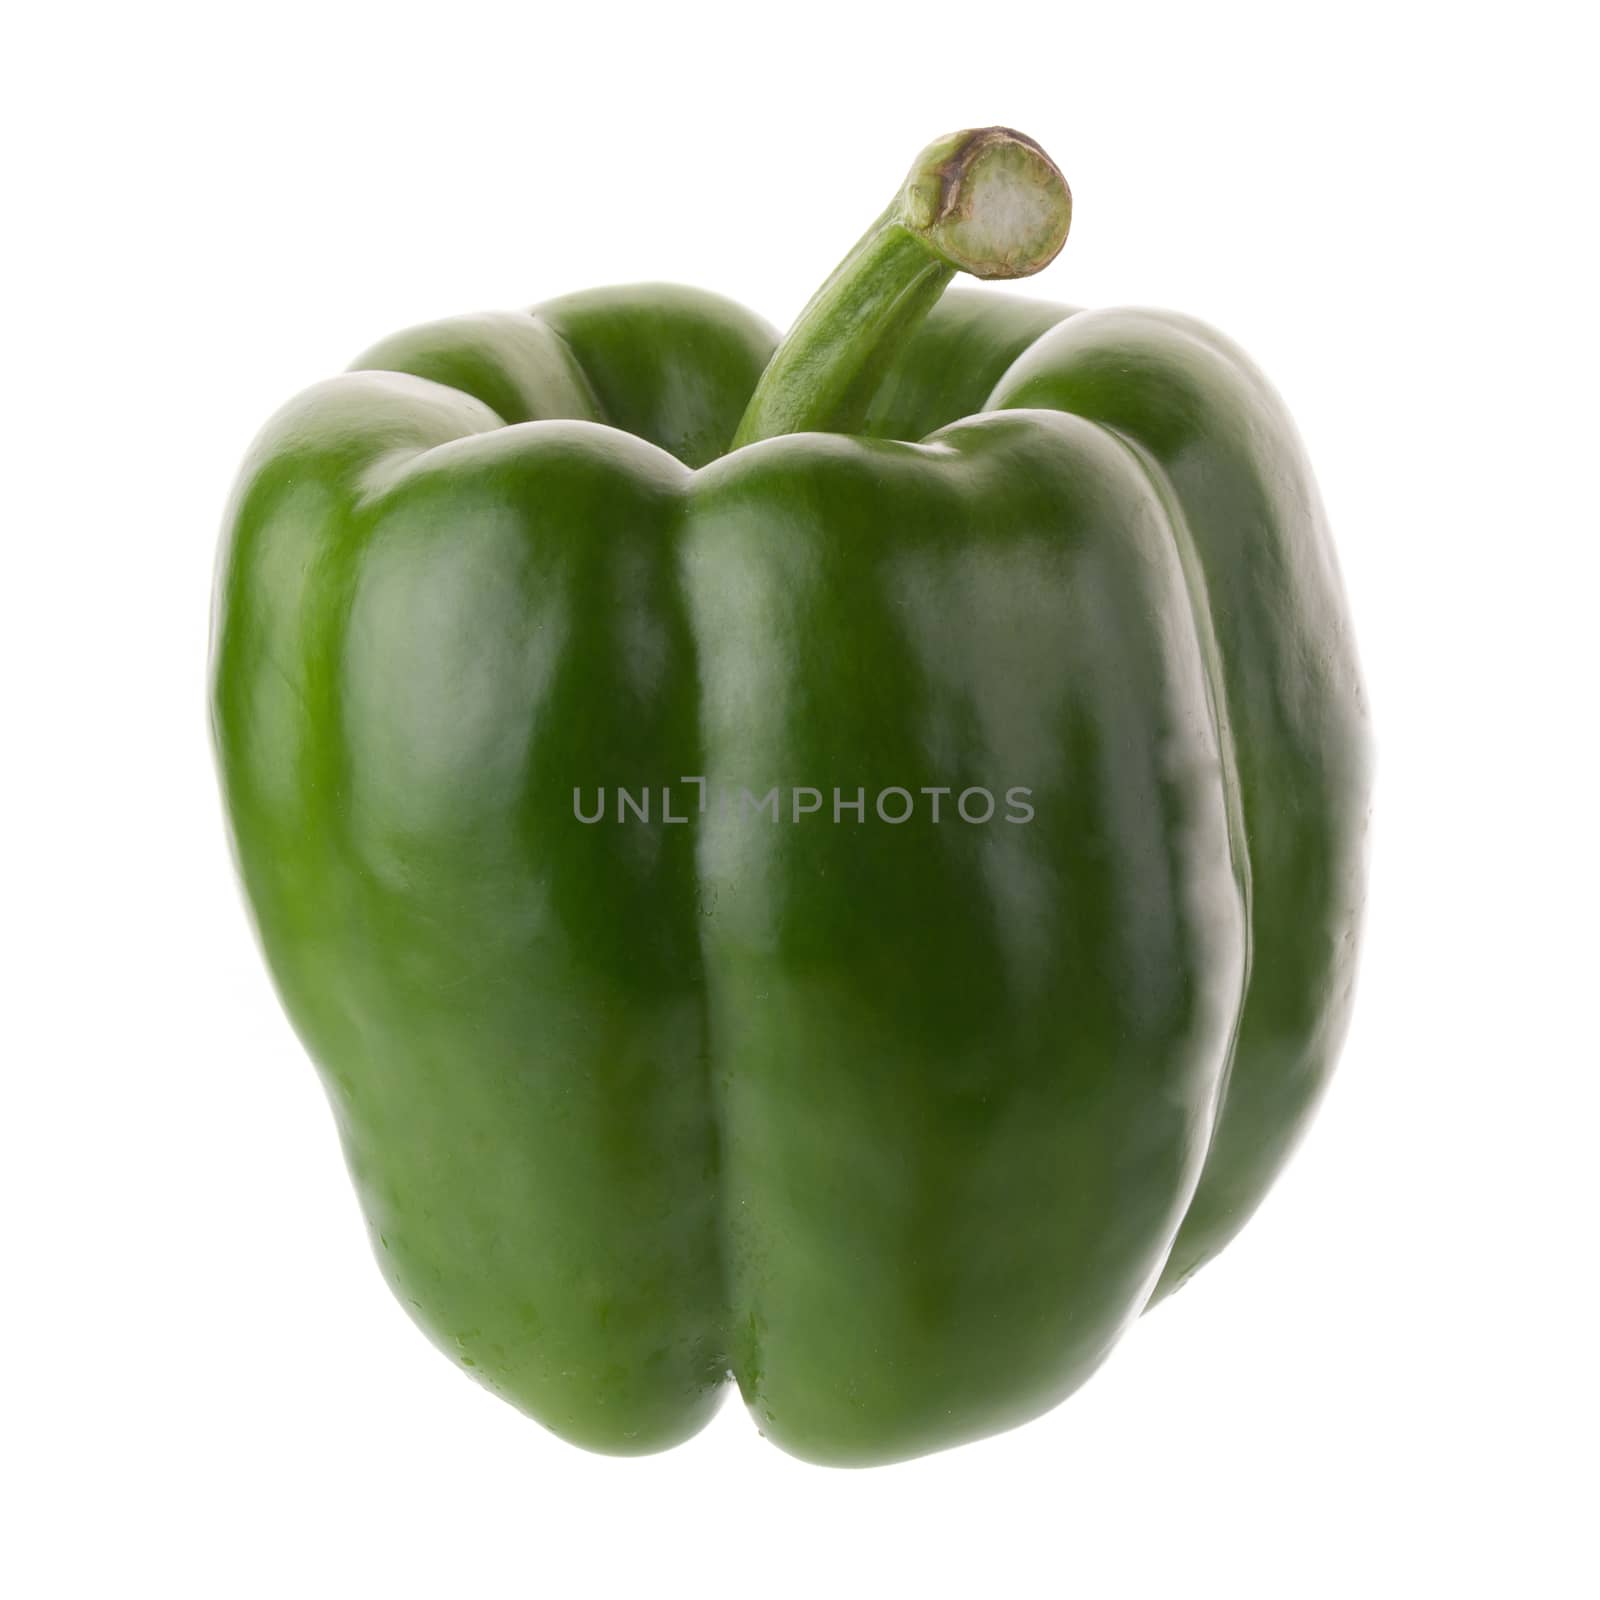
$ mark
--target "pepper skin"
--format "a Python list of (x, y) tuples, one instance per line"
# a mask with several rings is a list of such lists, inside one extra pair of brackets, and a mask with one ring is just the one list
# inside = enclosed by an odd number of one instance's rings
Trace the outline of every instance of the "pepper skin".
[[(213, 728), (236, 856), (275, 983), (326, 1084), (380, 1264), (430, 1338), (488, 1387), (572, 1442), (623, 1455), (670, 1447), (705, 1424), (733, 1375), (763, 1432), (799, 1457), (842, 1465), (892, 1461), (998, 1431), (1044, 1412), (1084, 1380), (1143, 1308), (1218, 1251), (1250, 1215), (1300, 1134), (1333, 1064), (1349, 1010), (1369, 783), (1364, 705), (1335, 562), (1309, 471), (1282, 405), (1240, 352), (1189, 318), (1147, 311), (1076, 311), (985, 293), (947, 294), (895, 348), (855, 432), (794, 432), (727, 450), (777, 341), (762, 321), (709, 294), (646, 286), (575, 295), (526, 312), (465, 317), (399, 334), (285, 408), (253, 446), (228, 517), (213, 626)], [(1025, 787), (1030, 819), (966, 821), (958, 797)], [(897, 789), (915, 801), (908, 821), (885, 821), (875, 798)], [(796, 786), (820, 790), (822, 810), (791, 816)], [(649, 821), (611, 803), (649, 790)], [(778, 820), (743, 799), (780, 788)]]

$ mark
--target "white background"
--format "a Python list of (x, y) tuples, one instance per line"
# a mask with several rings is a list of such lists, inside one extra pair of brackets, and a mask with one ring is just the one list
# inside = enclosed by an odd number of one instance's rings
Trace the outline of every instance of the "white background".
[[(1121, 5), (692, 6), (350, 5), (30, 5), (4, 38), (4, 458), (5, 920), (0, 1589), (32, 1596), (1026, 1594), (1259, 1596), (1594, 1594), (1596, 1099), (1595, 635), (1597, 561), (1593, 63), (1576, 4)], [(518, 305), (589, 284), (662, 277), (719, 288), (784, 323), (887, 198), (912, 155), (937, 132), (999, 120), (1026, 129), (1058, 157), (1077, 197), (1072, 239), (1031, 292), (1084, 304), (1165, 303), (1213, 320), (1257, 355), (1302, 423), (1338, 536), (1377, 722), (1380, 764), (1368, 953), (1343, 1070), (1309, 1141), (1250, 1229), (1056, 1414), (1012, 1434), (902, 1467), (852, 1474), (799, 1465), (760, 1440), (736, 1402), (678, 1452), (620, 1463), (569, 1449), (464, 1380), (410, 1327), (372, 1265), (320, 1090), (269, 989), (231, 879), (205, 735), (204, 658), (213, 542), (234, 467), (266, 414), (390, 329), (467, 309)]]

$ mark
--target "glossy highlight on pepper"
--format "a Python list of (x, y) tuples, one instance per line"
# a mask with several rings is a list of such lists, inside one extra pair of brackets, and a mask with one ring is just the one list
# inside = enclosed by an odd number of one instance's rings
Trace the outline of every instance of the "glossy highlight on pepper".
[[(801, 1458), (852, 1466), (898, 1460), (996, 1432), (1046, 1412), (1085, 1379), (1139, 1314), (1214, 1256), (1248, 1219), (1300, 1137), (1335, 1063), (1349, 1013), (1362, 899), (1370, 766), (1365, 703), (1334, 553), (1304, 451), (1277, 395), (1236, 346), (1189, 317), (1151, 310), (1080, 310), (949, 284), (957, 272), (1021, 277), (1056, 256), (1071, 216), (1065, 181), (1034, 142), (1003, 128), (937, 140), (781, 342), (761, 319), (707, 292), (655, 285), (581, 292), (526, 311), (469, 315), (401, 332), (287, 405), (254, 443), (226, 517), (212, 625), (212, 724), (227, 816), (245, 892), (281, 999), (324, 1080), (380, 1266), (409, 1314), (470, 1375), (569, 1441), (621, 1455), (665, 1449), (700, 1429), (735, 1380), (761, 1431)], [(863, 796), (862, 814), (769, 817), (756, 802), (805, 789)], [(976, 824), (952, 798), (986, 790), (1002, 809)], [(886, 819), (877, 796), (952, 796)], [(1005, 815), (1009, 789), (1027, 790), (1025, 826)]]

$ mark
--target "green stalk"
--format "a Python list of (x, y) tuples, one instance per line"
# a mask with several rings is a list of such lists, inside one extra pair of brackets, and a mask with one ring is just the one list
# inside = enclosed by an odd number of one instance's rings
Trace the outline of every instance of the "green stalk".
[(1062, 175), (1037, 143), (1011, 129), (992, 127), (948, 135), (922, 152), (894, 200), (824, 283), (801, 313), (762, 375), (733, 440), (734, 448), (775, 436), (802, 431), (848, 432), (858, 427), (889, 363), (960, 270), (985, 279), (1029, 276), (1048, 264), (1062, 248), (1070, 224), (1071, 195)]

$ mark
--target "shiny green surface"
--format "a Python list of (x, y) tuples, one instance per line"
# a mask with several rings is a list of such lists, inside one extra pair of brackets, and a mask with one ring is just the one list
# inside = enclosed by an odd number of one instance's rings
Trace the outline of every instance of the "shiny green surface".
[[(621, 1454), (665, 1448), (705, 1423), (731, 1371), (764, 1432), (810, 1460), (892, 1461), (1035, 1417), (1080, 1383), (1149, 1300), (1221, 1247), (1254, 1208), (1300, 1131), (1333, 1062), (1349, 1002), (1366, 811), (1364, 710), (1337, 575), (1310, 478), (1283, 409), (1248, 363), (1207, 329), (1157, 312), (1067, 312), (993, 294), (949, 294), (897, 355), (855, 435), (795, 434), (724, 453), (774, 344), (766, 325), (713, 296), (649, 287), (578, 295), (526, 313), (465, 318), (399, 335), (280, 412), (253, 447), (229, 515), (214, 622), (213, 724), (238, 860), (275, 982), (326, 1083), (381, 1265), (417, 1322), (471, 1374), (569, 1440)], [(872, 814), (878, 790), (1028, 786), (1031, 822), (914, 818), (895, 826)], [(695, 810), (691, 774), (733, 790), (865, 788), (865, 820)], [(573, 793), (667, 786), (680, 821), (577, 821)]]

